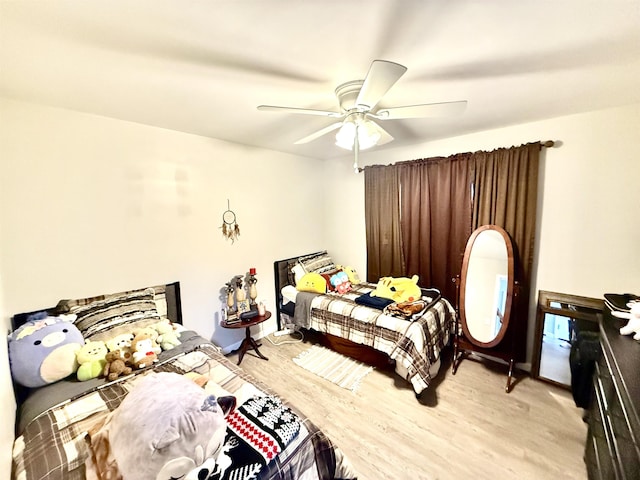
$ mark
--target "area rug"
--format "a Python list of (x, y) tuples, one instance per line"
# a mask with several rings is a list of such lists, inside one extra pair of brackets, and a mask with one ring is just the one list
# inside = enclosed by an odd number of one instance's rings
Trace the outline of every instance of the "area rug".
[(318, 345), (314, 345), (307, 350), (303, 352), (293, 359), (294, 363), (324, 379), (328, 380), (337, 385), (343, 388), (356, 392), (365, 376), (373, 370), (373, 367)]

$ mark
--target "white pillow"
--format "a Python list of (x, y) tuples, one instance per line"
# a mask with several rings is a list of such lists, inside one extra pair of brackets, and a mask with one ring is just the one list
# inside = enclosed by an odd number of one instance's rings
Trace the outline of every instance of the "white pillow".
[(290, 302), (294, 302), (295, 304), (295, 301), (298, 291), (295, 286), (291, 285), (286, 285), (288, 286), (283, 287), (281, 291), (283, 298), (283, 304), (286, 304)]
[(297, 284), (303, 276), (307, 273), (304, 268), (301, 264), (295, 264), (291, 269), (294, 275), (296, 285)]

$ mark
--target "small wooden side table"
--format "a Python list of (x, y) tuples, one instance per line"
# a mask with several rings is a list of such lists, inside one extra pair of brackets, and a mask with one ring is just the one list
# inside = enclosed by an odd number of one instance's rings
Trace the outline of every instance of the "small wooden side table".
[(242, 342), (240, 347), (232, 353), (239, 351), (239, 356), (238, 365), (240, 364), (245, 354), (249, 349), (253, 349), (259, 357), (265, 360), (269, 360), (257, 349), (262, 345), (256, 342), (251, 336), (250, 328), (267, 320), (271, 317), (271, 313), (267, 310), (264, 315), (259, 315), (250, 319), (247, 321), (242, 321), (230, 324), (227, 323), (226, 320), (221, 322), (221, 326), (224, 328), (234, 329), (245, 328), (246, 335)]

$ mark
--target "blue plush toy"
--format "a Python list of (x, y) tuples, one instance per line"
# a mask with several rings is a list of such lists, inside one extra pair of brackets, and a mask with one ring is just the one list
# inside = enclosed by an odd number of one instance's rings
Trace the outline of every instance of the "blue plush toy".
[(351, 285), (348, 276), (344, 271), (340, 271), (330, 277), (330, 282), (334, 287), (336, 291), (340, 294), (344, 294), (351, 290)]
[(62, 317), (50, 317), (43, 313), (31, 317), (26, 323), (10, 334), (8, 341), (8, 349), (10, 365), (13, 378), (17, 383), (30, 388), (40, 387), (60, 380), (74, 373), (77, 369), (76, 352), (85, 344), (81, 333), (68, 316)]

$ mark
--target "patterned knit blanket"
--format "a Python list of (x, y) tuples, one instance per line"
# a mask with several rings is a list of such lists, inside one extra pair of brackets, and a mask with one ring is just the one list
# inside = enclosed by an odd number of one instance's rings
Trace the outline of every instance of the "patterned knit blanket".
[(298, 434), (300, 430), (300, 420), (288, 407), (284, 406), (278, 398), (273, 396), (255, 397), (245, 402), (226, 418), (228, 426), (223, 448), (212, 471), (206, 480), (248, 480), (256, 478), (259, 472), (287, 446)]

